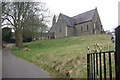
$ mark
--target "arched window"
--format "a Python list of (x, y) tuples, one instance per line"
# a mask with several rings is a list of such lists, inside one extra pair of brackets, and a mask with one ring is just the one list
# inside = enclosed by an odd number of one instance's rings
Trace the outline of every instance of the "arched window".
[(83, 31), (83, 27), (81, 25), (81, 31)]
[(96, 23), (96, 29), (99, 29), (99, 24), (97, 20)]
[(87, 26), (87, 32), (89, 29), (87, 24)]
[(60, 27), (59, 29), (60, 33), (62, 30), (61, 29), (61, 25), (58, 27)]

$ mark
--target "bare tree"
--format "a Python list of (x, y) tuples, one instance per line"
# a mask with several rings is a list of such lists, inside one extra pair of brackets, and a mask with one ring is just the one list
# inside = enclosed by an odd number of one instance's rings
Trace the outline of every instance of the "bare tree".
[[(48, 10), (49, 9), (45, 9), (45, 7), (42, 3), (42, 2), (37, 3), (35, 2), (7, 2), (5, 3), (6, 2), (2, 3), (3, 7), (2, 5), (3, 9), (2, 7), (3, 11), (2, 18), (3, 24), (1, 25), (5, 26), (3, 25), (8, 25), (12, 26), (15, 32), (15, 37), (16, 47), (21, 48), (23, 47), (23, 38), (22, 34), (24, 29), (27, 27), (32, 26), (30, 25), (34, 25), (33, 28), (35, 25), (39, 26), (37, 25), (39, 20), (37, 20), (37, 24), (36, 24), (35, 20), (38, 19), (42, 19), (40, 20), (43, 21), (44, 21), (44, 12)], [(28, 21), (32, 21), (31, 24), (27, 24), (31, 22)], [(40, 7), (37, 6), (40, 5)], [(37, 16), (36, 18), (34, 17)], [(30, 18), (31, 17), (33, 18)], [(32, 19), (34, 20), (31, 20)]]
[[(44, 19), (43, 18), (39, 19), (39, 17), (35, 15), (32, 15), (32, 13), (29, 17), (29, 21), (30, 22), (26, 23), (25, 27), (26, 26), (24, 29), (24, 31), (29, 31), (31, 33), (28, 33), (32, 36), (32, 40), (33, 42), (34, 38), (38, 38), (39, 36), (41, 31), (44, 31), (42, 32), (47, 31), (47, 27), (48, 28), (44, 22), (44, 21), (40, 19)], [(24, 33), (24, 35), (25, 35), (25, 34)]]

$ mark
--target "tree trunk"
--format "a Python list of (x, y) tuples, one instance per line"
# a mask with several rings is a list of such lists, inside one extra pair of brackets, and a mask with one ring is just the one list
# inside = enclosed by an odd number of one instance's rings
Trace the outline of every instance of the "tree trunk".
[(17, 48), (19, 45), (18, 33), (19, 32), (15, 31), (15, 44)]
[(17, 34), (20, 36), (18, 36), (19, 38), (19, 43), (18, 47), (21, 48), (23, 48), (23, 37), (21, 32)]
[(34, 40), (33, 34), (32, 33), (32, 43)]
[(16, 43), (16, 47), (21, 48), (23, 48), (23, 39), (22, 32), (20, 31), (16, 31), (15, 35)]

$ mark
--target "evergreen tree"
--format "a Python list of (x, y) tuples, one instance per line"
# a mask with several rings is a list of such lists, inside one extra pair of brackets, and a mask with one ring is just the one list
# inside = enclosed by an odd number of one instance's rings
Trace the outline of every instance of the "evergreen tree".
[(52, 27), (56, 22), (56, 16), (55, 15), (53, 16)]

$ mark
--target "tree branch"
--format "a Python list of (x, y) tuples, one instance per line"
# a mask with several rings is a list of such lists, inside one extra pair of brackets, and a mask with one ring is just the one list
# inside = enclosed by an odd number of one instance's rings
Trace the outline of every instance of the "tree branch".
[(11, 23), (5, 23), (7, 24), (2, 24), (2, 26), (9, 25), (11, 25)]
[(7, 18), (4, 18), (9, 21), (11, 25), (16, 26), (11, 22), (12, 21)]
[(14, 20), (15, 19), (14, 16), (11, 15), (7, 13), (3, 12), (5, 14), (10, 17)]

